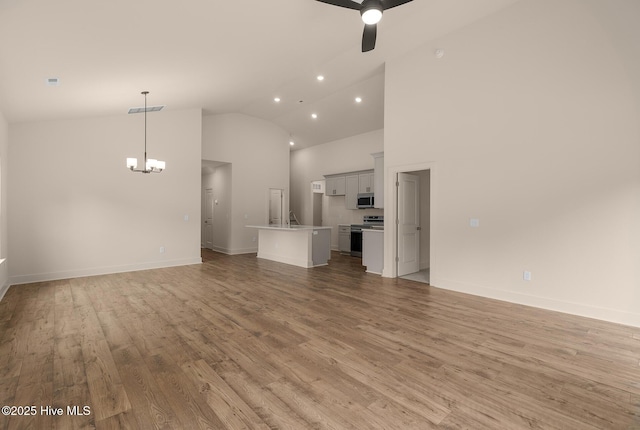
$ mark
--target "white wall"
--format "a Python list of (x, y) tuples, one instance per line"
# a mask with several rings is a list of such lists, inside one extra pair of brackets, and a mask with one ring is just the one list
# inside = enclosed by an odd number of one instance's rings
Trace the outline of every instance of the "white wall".
[(2, 112), (0, 112), (0, 300), (9, 286), (8, 271), (8, 262), (4, 261), (8, 255), (8, 222), (7, 209), (8, 157), (8, 124)]
[[(231, 204), (232, 164), (225, 164), (215, 168), (211, 173), (202, 176), (203, 190), (202, 199), (203, 203), (202, 216), (205, 217), (205, 210), (204, 205), (206, 188), (212, 189), (213, 194), (213, 198), (215, 202), (213, 208), (213, 249), (220, 252), (229, 252), (231, 244), (231, 230), (230, 226), (232, 205)], [(205, 243), (204, 230), (203, 228), (202, 243)]]
[(203, 116), (203, 128), (202, 159), (231, 163), (231, 205), (229, 225), (230, 231), (230, 240), (227, 248), (218, 250), (231, 254), (257, 252), (257, 230), (246, 228), (245, 225), (262, 225), (268, 223), (269, 188), (279, 188), (285, 191), (285, 214), (289, 209), (289, 136), (287, 132), (271, 122), (241, 114), (225, 114)]
[[(542, 0), (522, 2), (386, 64), (385, 120), (386, 212), (392, 211), (394, 196), (389, 177), (398, 171), (432, 167), (432, 214), (431, 281), (434, 286), (640, 326), (640, 128), (639, 77), (628, 64), (638, 64), (637, 47), (622, 46), (612, 34), (637, 33), (632, 26), (625, 28), (601, 20), (603, 8), (622, 16), (638, 16), (639, 3), (620, 0), (603, 2)], [(385, 249), (385, 268), (392, 268), (393, 248)], [(385, 243), (395, 244), (395, 234), (389, 228), (385, 233)], [(432, 54), (434, 47), (445, 49), (445, 56), (438, 61)], [(469, 228), (469, 218), (480, 218), (480, 228)], [(533, 280), (525, 283), (522, 271), (532, 271)]]
[[(164, 111), (148, 115), (148, 152), (150, 157), (166, 160), (167, 170), (160, 174), (132, 173), (126, 169), (125, 158), (134, 156), (142, 160), (144, 148), (143, 115), (133, 115), (60, 121), (11, 124), (9, 128), (9, 156), (11, 160), (9, 175), (9, 276), (12, 284), (200, 262), (200, 214), (201, 110), (193, 109), (180, 111)], [(161, 246), (165, 246), (165, 253), (158, 252)]]
[[(372, 132), (362, 134), (339, 140), (291, 152), (291, 207), (302, 224), (311, 224), (313, 217), (311, 195), (311, 181), (324, 180), (324, 175), (337, 174), (362, 170), (373, 169), (374, 161), (370, 154), (383, 151), (383, 130), (377, 130)], [(340, 197), (333, 197), (333, 199), (340, 199)]]
[[(374, 165), (374, 158), (370, 154), (383, 151), (383, 129), (291, 152), (291, 206), (301, 224), (313, 224), (311, 181), (324, 180), (324, 175), (335, 174), (372, 169)], [(332, 227), (332, 249), (338, 249), (338, 224), (344, 224), (361, 223), (363, 215), (382, 215), (383, 211), (379, 209), (353, 210), (346, 209), (344, 196), (325, 197), (323, 199), (323, 225)]]

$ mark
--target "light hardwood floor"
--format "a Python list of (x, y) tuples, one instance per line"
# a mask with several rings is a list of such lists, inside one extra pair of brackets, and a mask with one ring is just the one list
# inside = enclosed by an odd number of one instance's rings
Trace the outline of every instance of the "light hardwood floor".
[[(229, 256), (208, 252), (202, 265), (84, 278), (11, 287), (0, 304), (0, 405), (37, 406), (37, 416), (0, 416), (0, 428), (66, 429), (81, 428), (116, 429), (576, 429), (640, 429), (640, 329), (450, 292), (407, 280), (395, 280), (364, 273), (358, 259), (333, 253), (329, 266), (305, 269), (257, 259), (255, 255)], [(89, 416), (67, 416), (66, 406), (90, 406)], [(40, 406), (64, 407), (64, 416), (41, 415)]]

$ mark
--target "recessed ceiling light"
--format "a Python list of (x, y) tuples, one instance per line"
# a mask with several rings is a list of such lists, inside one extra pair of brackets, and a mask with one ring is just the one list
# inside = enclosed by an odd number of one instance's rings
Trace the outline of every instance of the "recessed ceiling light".
[(294, 141), (290, 140), (292, 141), (289, 142), (290, 146), (294, 146), (295, 145)]
[(274, 100), (274, 102), (278, 103), (279, 102), (282, 100), (278, 97), (275, 97)]
[(317, 78), (318, 81), (322, 81), (324, 80), (324, 76), (322, 75), (318, 75)]
[(312, 113), (311, 116), (313, 119), (317, 119), (318, 117), (319, 116), (315, 113)]
[(355, 100), (356, 103), (360, 103), (362, 102), (362, 98), (360, 97), (356, 97)]

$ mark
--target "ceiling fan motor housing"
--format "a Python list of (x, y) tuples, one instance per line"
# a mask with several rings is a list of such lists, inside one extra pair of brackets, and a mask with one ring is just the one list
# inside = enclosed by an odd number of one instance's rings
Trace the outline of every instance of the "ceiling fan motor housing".
[(369, 25), (377, 23), (380, 19), (382, 15), (384, 8), (381, 0), (365, 0), (362, 4), (360, 11), (361, 16), (364, 22)]

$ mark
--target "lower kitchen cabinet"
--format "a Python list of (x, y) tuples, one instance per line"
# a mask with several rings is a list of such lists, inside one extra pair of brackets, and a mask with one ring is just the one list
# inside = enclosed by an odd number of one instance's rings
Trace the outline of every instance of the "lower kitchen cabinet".
[(340, 224), (339, 227), (339, 252), (342, 254), (350, 254), (351, 250), (351, 226), (349, 225)]
[(384, 258), (384, 231), (377, 229), (363, 229), (362, 259), (362, 263), (366, 268), (366, 272), (377, 274), (382, 274)]

